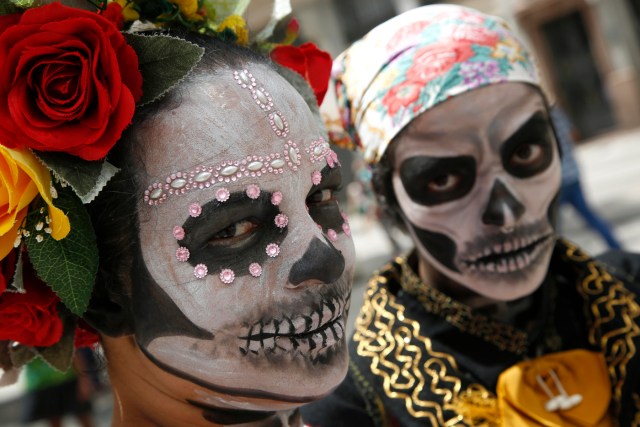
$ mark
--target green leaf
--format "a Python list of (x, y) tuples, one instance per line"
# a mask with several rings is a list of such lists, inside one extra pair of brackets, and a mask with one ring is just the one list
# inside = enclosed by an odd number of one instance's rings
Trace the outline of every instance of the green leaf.
[(75, 192), (85, 204), (91, 202), (99, 192), (113, 176), (120, 170), (105, 160), (93, 161), (86, 161), (65, 153), (57, 152), (37, 152), (36, 155), (47, 167), (71, 186)]
[(6, 15), (11, 14), (18, 13), (22, 11), (23, 10), (10, 3), (0, 3), (0, 15)]
[[(27, 229), (31, 231), (29, 237), (25, 238), (31, 262), (38, 276), (54, 290), (67, 308), (77, 315), (82, 315), (88, 306), (98, 267), (98, 254), (95, 236), (88, 214), (81, 201), (69, 187), (58, 189), (58, 198), (54, 200), (55, 205), (66, 213), (69, 219), (71, 229), (67, 237), (58, 241), (47, 234), (34, 231), (36, 218), (29, 218), (27, 222)], [(44, 240), (37, 242), (37, 236), (44, 236)]]
[(38, 347), (37, 352), (44, 361), (52, 367), (62, 372), (67, 371), (71, 366), (74, 350), (75, 331), (77, 322), (76, 318), (69, 314), (65, 315), (61, 313), (61, 317), (63, 318), (64, 326), (62, 337), (57, 343), (49, 347)]
[(126, 33), (125, 37), (128, 43), (135, 51), (138, 57), (139, 65), (143, 80), (143, 97), (138, 103), (138, 107), (157, 100), (178, 84), (193, 70), (204, 54), (204, 49), (192, 43), (178, 38), (162, 35), (147, 36), (143, 35)]

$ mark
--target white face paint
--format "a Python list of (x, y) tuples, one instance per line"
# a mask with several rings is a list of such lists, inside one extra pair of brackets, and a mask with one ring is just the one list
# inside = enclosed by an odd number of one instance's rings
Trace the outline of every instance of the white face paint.
[(539, 287), (546, 274), (553, 247), (553, 229), (549, 219), (550, 206), (559, 189), (560, 181), (559, 155), (542, 96), (535, 88), (522, 83), (504, 83), (485, 87), (459, 95), (435, 107), (414, 120), (392, 145), (393, 186), (401, 210), (421, 258), (446, 277), (484, 297), (496, 300), (507, 301), (528, 295)]
[[(252, 64), (248, 67), (259, 87), (266, 89), (274, 104), (269, 112), (259, 106), (264, 91), (256, 98), (234, 78), (234, 70), (224, 69), (180, 90), (178, 106), (145, 123), (137, 136), (144, 144), (143, 160), (150, 183), (165, 184), (166, 201), (150, 207), (148, 201), (158, 200), (158, 192), (148, 191), (146, 203), (141, 194), (139, 206), (143, 265), (134, 288), (144, 295), (134, 295), (136, 340), (147, 356), (164, 369), (199, 385), (185, 397), (199, 404), (229, 408), (270, 410), (292, 408), (327, 394), (341, 382), (348, 368), (344, 333), (354, 265), (354, 250), (347, 223), (343, 220), (332, 192), (340, 185), (340, 167), (327, 147), (318, 142), (322, 133), (303, 99), (286, 81), (265, 66)], [(209, 174), (208, 166), (214, 166), (208, 187), (191, 189), (180, 195), (168, 194), (169, 188), (186, 188), (180, 177), (196, 182)], [(290, 128), (285, 138), (276, 134), (280, 122), (268, 116), (278, 110)], [(207, 266), (207, 273), (197, 279), (198, 263)], [(318, 186), (311, 182), (315, 171), (323, 173)], [(188, 260), (185, 252), (176, 253), (181, 246), (189, 250)]]

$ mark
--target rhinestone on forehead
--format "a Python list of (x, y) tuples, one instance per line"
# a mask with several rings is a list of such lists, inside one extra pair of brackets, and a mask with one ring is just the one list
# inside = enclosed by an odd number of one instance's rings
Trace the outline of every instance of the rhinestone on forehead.
[(272, 98), (271, 97), (264, 87), (258, 87), (256, 80), (252, 74), (248, 70), (245, 69), (233, 72), (234, 78), (241, 87), (250, 91), (252, 97), (263, 111), (270, 111), (273, 106)]
[(269, 122), (273, 131), (275, 132), (277, 136), (283, 137), (283, 138), (287, 136), (289, 132), (289, 126), (287, 121), (283, 115), (280, 111), (276, 111), (273, 113), (269, 114)]
[(226, 268), (228, 269), (224, 269), (219, 273), (219, 277), (222, 282), (226, 284), (230, 284), (234, 281), (235, 277), (235, 274), (233, 270)]
[[(181, 196), (193, 190), (208, 188), (218, 183), (223, 183), (235, 182), (241, 179), (260, 177), (267, 174), (282, 174), (287, 166), (293, 171), (297, 171), (300, 161), (299, 150), (296, 144), (290, 141), (285, 144), (285, 153), (271, 153), (265, 156), (249, 155), (238, 161), (223, 161), (212, 166), (198, 166), (191, 170), (175, 173), (166, 178), (164, 183), (158, 182), (152, 184), (144, 192), (143, 201), (149, 205), (156, 205), (166, 202), (170, 196)], [(179, 187), (173, 183), (179, 179)], [(293, 153), (297, 156), (292, 160)]]

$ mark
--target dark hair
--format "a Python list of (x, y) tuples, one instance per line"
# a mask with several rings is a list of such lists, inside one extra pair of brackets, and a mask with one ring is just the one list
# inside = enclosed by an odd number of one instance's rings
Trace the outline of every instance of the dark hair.
[(141, 143), (137, 139), (136, 129), (159, 114), (179, 106), (184, 92), (181, 87), (204, 75), (208, 75), (224, 67), (240, 68), (248, 62), (270, 65), (270, 60), (251, 50), (197, 34), (180, 32), (169, 34), (187, 40), (204, 48), (204, 56), (187, 78), (160, 100), (137, 110), (132, 122), (108, 156), (108, 161), (120, 169), (99, 194), (87, 207), (96, 235), (99, 254), (99, 268), (87, 319), (101, 330), (107, 329), (92, 318), (91, 311), (98, 308), (104, 311), (105, 306), (111, 303), (113, 311), (117, 309), (112, 302), (129, 305), (127, 300), (131, 293), (130, 278), (135, 259), (140, 256), (139, 245), (140, 222), (144, 220), (136, 208), (142, 195), (144, 183), (148, 181), (146, 170), (141, 154)]

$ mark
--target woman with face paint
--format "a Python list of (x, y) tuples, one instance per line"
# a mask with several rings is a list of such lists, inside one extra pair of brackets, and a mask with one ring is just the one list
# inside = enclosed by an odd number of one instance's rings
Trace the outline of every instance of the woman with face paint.
[[(47, 207), (31, 209), (8, 253), (23, 259), (24, 295), (52, 303), (53, 309), (38, 312), (40, 323), (49, 315), (51, 321), (27, 337), (27, 326), (14, 325), (7, 304), (20, 293), (4, 293), (0, 301), (2, 369), (19, 366), (18, 358), (28, 354), (56, 362), (51, 355), (62, 348), (71, 354), (77, 318), (70, 313), (81, 311), (83, 332), (91, 325), (100, 335), (115, 399), (113, 426), (303, 426), (297, 407), (325, 396), (338, 386), (347, 372), (346, 324), (354, 265), (354, 250), (346, 217), (340, 211), (334, 194), (341, 185), (341, 165), (328, 143), (318, 113), (317, 97), (302, 77), (246, 47), (246, 32), (238, 15), (231, 16), (229, 26), (209, 24), (204, 12), (191, 19), (181, 2), (165, 2), (172, 12), (206, 35), (175, 29), (167, 15), (162, 15), (162, 33), (122, 35), (108, 19), (114, 10), (121, 25), (120, 12), (157, 13), (155, 1), (147, 7), (110, 2), (102, 14), (51, 4), (0, 17), (0, 49), (13, 49), (2, 38), (12, 36), (17, 47), (20, 30), (28, 45), (48, 36), (56, 40), (44, 43), (43, 67), (36, 63), (28, 84), (47, 78), (49, 84), (25, 95), (39, 98), (32, 102), (33, 108), (83, 90), (84, 81), (76, 81), (75, 67), (82, 70), (82, 39), (111, 44), (87, 50), (107, 54), (109, 73), (102, 75), (98, 58), (91, 71), (79, 76), (84, 79), (98, 77), (117, 86), (109, 95), (126, 97), (133, 118), (122, 111), (121, 138), (90, 160), (98, 163), (104, 157), (119, 169), (86, 207), (69, 202), (76, 199), (73, 176), (57, 175), (41, 197), (69, 217), (70, 233), (49, 239), (42, 227), (57, 226), (61, 219), (47, 216), (43, 226), (32, 222), (31, 216), (45, 215)], [(38, 269), (43, 265), (40, 243), (56, 249), (80, 266), (90, 255), (93, 231), (98, 251), (95, 285), (87, 311), (77, 308), (67, 294), (51, 294), (52, 281)], [(34, 153), (59, 173), (68, 157), (49, 157), (41, 146)], [(16, 274), (5, 277), (5, 268), (17, 265), (8, 255), (3, 264), (2, 289), (18, 286)], [(77, 300), (83, 297), (80, 273), (69, 289)], [(303, 50), (321, 65), (325, 54), (305, 44)], [(85, 144), (75, 152), (59, 150), (70, 156), (90, 157)], [(75, 266), (60, 260), (57, 270), (78, 272)], [(66, 29), (85, 25), (69, 42)], [(2, 135), (24, 131), (2, 124)], [(133, 76), (140, 68), (143, 96)], [(22, 52), (31, 58), (39, 52), (33, 47)], [(96, 82), (97, 92), (86, 97), (106, 96)], [(8, 148), (1, 147), (12, 158), (23, 159)], [(48, 121), (49, 135), (58, 130)], [(51, 337), (47, 343), (37, 337)]]
[(640, 373), (640, 308), (636, 299), (640, 280), (639, 257), (619, 252), (606, 256), (607, 264), (592, 258), (554, 233), (554, 207), (560, 184), (560, 155), (549, 116), (549, 108), (533, 58), (504, 20), (451, 4), (419, 7), (382, 24), (353, 45), (334, 62), (333, 73), (340, 117), (328, 119), (337, 140), (349, 135), (362, 149), (373, 170), (373, 185), (381, 204), (410, 235), (416, 248), (406, 256), (395, 258), (371, 279), (350, 345), (351, 366), (346, 380), (331, 397), (302, 409), (306, 421), (315, 426), (592, 426), (631, 425), (639, 419)]

